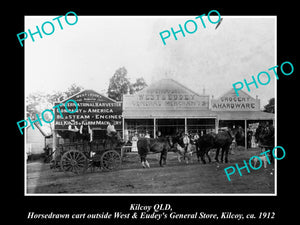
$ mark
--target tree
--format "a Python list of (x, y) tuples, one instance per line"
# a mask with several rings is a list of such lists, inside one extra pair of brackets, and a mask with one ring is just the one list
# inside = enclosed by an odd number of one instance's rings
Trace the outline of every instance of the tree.
[(31, 118), (32, 119), (36, 119), (36, 114), (38, 114), (40, 115), (44, 110), (52, 107), (52, 104), (48, 101), (47, 94), (46, 94), (42, 92), (36, 92), (29, 94), (26, 98), (26, 116)]
[(275, 98), (271, 98), (268, 103), (268, 104), (264, 106), (264, 110), (263, 110), (264, 112), (275, 113)]
[[(67, 90), (63, 92), (59, 91), (55, 91), (55, 92), (51, 94), (42, 92), (37, 92), (29, 94), (26, 98), (26, 117), (30, 117), (32, 121), (37, 119), (36, 115), (37, 113), (41, 119), (41, 113), (46, 109), (52, 109), (55, 103), (59, 102), (83, 90), (83, 87), (75, 84), (72, 84)], [(48, 112), (44, 114), (44, 116), (47, 121), (51, 120), (52, 116), (50, 112)], [(52, 124), (43, 123), (43, 127), (45, 125), (49, 125), (51, 130), (53, 125), (54, 124), (50, 123)]]
[(114, 73), (113, 77), (110, 78), (110, 81), (107, 94), (108, 94), (108, 97), (113, 99), (117, 101), (122, 101), (123, 99), (123, 95), (129, 93), (131, 87), (130, 82), (127, 77), (127, 71), (125, 67), (121, 67)]
[(141, 78), (136, 79), (136, 82), (132, 84), (132, 87), (131, 87), (133, 91), (133, 93), (137, 92), (143, 89), (148, 86), (145, 81), (144, 78), (141, 77)]
[(55, 91), (55, 92), (51, 94), (47, 94), (46, 98), (47, 98), (50, 103), (54, 106), (54, 103), (62, 101), (78, 93), (83, 90), (83, 87), (78, 85), (74, 83), (69, 87), (68, 87), (66, 91), (60, 92), (62, 91)]
[(110, 78), (110, 81), (107, 94), (109, 95), (107, 96), (117, 101), (122, 101), (123, 99), (123, 95), (126, 94), (133, 94), (141, 90), (147, 86), (146, 82), (145, 81), (143, 77), (136, 79), (136, 83), (131, 83), (129, 79), (127, 77), (127, 71), (125, 67), (122, 67), (117, 70), (116, 71), (112, 78)]
[(64, 98), (68, 98), (78, 93), (84, 89), (82, 86), (78, 86), (77, 84), (73, 83), (64, 93), (66, 97)]

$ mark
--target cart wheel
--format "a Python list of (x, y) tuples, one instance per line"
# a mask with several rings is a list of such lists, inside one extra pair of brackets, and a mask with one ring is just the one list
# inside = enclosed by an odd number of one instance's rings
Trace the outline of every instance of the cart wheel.
[(88, 164), (88, 160), (86, 156), (81, 151), (75, 150), (69, 150), (62, 155), (60, 163), (61, 169), (65, 172), (71, 172), (76, 174), (80, 174), (85, 172), (87, 170)]
[(101, 168), (102, 166), (103, 170), (109, 171), (107, 170), (114, 170), (118, 168), (121, 164), (121, 159), (120, 155), (117, 151), (113, 150), (108, 150), (103, 153), (101, 157)]

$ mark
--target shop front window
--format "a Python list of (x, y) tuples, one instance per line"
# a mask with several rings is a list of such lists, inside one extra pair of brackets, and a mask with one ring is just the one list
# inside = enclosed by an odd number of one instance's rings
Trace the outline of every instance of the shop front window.
[(148, 134), (152, 139), (154, 136), (154, 123), (153, 119), (125, 119), (124, 128), (124, 140), (127, 141), (131, 141), (133, 136), (134, 136), (136, 133), (138, 137), (144, 137)]
[(206, 134), (211, 132), (215, 132), (215, 119), (213, 118), (211, 119), (187, 119), (187, 130), (189, 134), (194, 134), (198, 133), (199, 135), (202, 134)]
[(162, 135), (163, 136), (174, 136), (177, 134), (185, 131), (185, 120), (183, 119), (179, 119), (173, 118), (175, 119), (157, 119), (156, 122), (157, 131), (160, 131)]

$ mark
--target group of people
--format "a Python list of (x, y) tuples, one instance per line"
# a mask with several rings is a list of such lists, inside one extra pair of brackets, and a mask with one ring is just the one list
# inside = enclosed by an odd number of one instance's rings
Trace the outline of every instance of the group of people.
[[(89, 143), (93, 141), (93, 131), (87, 121), (88, 120), (84, 120), (79, 126), (74, 125), (77, 123), (72, 119), (70, 125), (68, 126), (70, 142), (83, 141), (81, 142)], [(189, 144), (195, 145), (197, 141), (205, 133), (201, 130), (199, 133), (197, 129), (197, 132), (189, 132), (179, 131), (175, 134), (175, 138), (180, 142), (186, 153)], [(116, 146), (120, 137), (118, 133), (115, 128), (115, 124), (113, 120), (109, 120), (106, 131), (106, 137), (105, 144), (106, 148), (112, 148)], [(147, 130), (139, 134), (135, 132), (131, 139), (131, 151), (138, 151), (137, 147), (137, 143), (140, 138), (154, 138)], [(257, 136), (256, 132), (249, 129), (247, 133), (247, 147), (249, 148), (257, 146)], [(245, 136), (243, 128), (239, 126), (238, 129), (242, 131), (238, 133), (241, 137), (241, 141), (245, 141), (244, 134)], [(239, 144), (238, 141), (238, 134), (234, 139), (232, 144), (231, 149), (235, 147)], [(156, 138), (158, 139), (163, 138), (162, 132), (158, 130), (156, 133)], [(259, 125), (265, 129), (264, 130), (274, 128), (271, 126), (265, 126)]]
[[(71, 131), (69, 137), (71, 142), (75, 142), (78, 137), (78, 133), (80, 136), (81, 141), (86, 142), (92, 142), (93, 140), (93, 131), (90, 126), (89, 124), (88, 126), (87, 120), (84, 120), (79, 127), (79, 128), (75, 125), (75, 121), (73, 119), (68, 127), (68, 130)], [(118, 134), (116, 130), (114, 125), (115, 125), (113, 120), (109, 120), (108, 123), (106, 131), (107, 131), (106, 134), (107, 138), (106, 139), (106, 145), (110, 145), (110, 147), (114, 147), (112, 146), (116, 144), (118, 138)]]
[(71, 120), (71, 124), (68, 126), (68, 130), (71, 131), (69, 137), (71, 142), (75, 142), (78, 137), (78, 132), (80, 135), (80, 139), (84, 142), (91, 142), (93, 139), (93, 132), (89, 125), (86, 124), (87, 120), (83, 121), (85, 122), (81, 124), (79, 128), (75, 125), (75, 121), (73, 120)]
[(179, 139), (179, 144), (181, 144), (184, 149), (185, 154), (188, 150), (189, 143), (190, 144), (195, 145), (196, 143), (203, 134), (203, 131), (200, 132), (200, 136), (198, 132), (194, 133), (188, 133), (181, 131), (182, 132), (177, 132), (176, 137), (178, 141)]
[(131, 151), (136, 152), (138, 151), (137, 147), (137, 143), (140, 137), (141, 138), (151, 138), (151, 137), (148, 131), (146, 131), (145, 134), (143, 133), (138, 134), (138, 132), (135, 132), (131, 140), (132, 145), (131, 150)]
[[(198, 132), (194, 133), (186, 133), (182, 131), (176, 133), (176, 137), (182, 141), (185, 149), (186, 150), (189, 144), (195, 144), (195, 143), (200, 137), (200, 135), (203, 135), (203, 131), (202, 130), (199, 136)], [(141, 138), (151, 138), (150, 134), (146, 131), (147, 132), (138, 134), (138, 132), (135, 132), (131, 140), (132, 146), (131, 150), (134, 152), (135, 151), (137, 151), (137, 141)], [(163, 137), (163, 136), (160, 130), (156, 131), (156, 138), (158, 138), (158, 139)]]

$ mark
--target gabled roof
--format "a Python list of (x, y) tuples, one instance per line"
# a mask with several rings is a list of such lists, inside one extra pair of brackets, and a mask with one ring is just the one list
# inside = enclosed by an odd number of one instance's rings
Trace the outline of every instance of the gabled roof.
[(256, 99), (254, 98), (253, 97), (242, 90), (239, 91), (239, 96), (237, 96), (235, 91), (234, 88), (232, 88), (224, 94), (217, 98), (218, 99), (219, 99), (225, 96), (235, 95), (237, 97), (247, 97), (252, 99)]
[(188, 116), (191, 117), (202, 117), (205, 110), (207, 115), (211, 113), (209, 109), (209, 95), (200, 95), (192, 90), (172, 79), (162, 79), (158, 81), (151, 84), (147, 87), (133, 95), (124, 95), (123, 102), (123, 116), (127, 118), (131, 117), (136, 117), (140, 118), (141, 116), (146, 117), (176, 117), (176, 115), (180, 117)]
[(106, 96), (95, 91), (90, 89), (85, 89), (87, 90), (83, 90), (69, 97), (68, 98), (63, 100), (57, 103), (62, 103), (68, 101), (66, 100), (72, 99), (76, 96), (86, 92), (92, 92), (101, 96), (109, 101), (110, 101), (114, 103), (118, 103), (119, 102)]
[(137, 95), (140, 94), (149, 92), (151, 90), (162, 90), (164, 91), (170, 89), (178, 90), (182, 90), (188, 92), (197, 96), (209, 96), (207, 95), (200, 95), (194, 91), (185, 86), (178, 82), (173, 79), (168, 78), (164, 78), (151, 84), (142, 90), (136, 93)]

